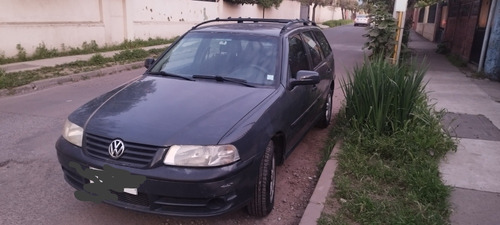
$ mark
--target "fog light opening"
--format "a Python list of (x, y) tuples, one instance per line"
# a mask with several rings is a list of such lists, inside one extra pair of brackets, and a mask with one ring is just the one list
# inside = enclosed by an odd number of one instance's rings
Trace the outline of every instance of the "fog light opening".
[(217, 210), (222, 208), (226, 205), (226, 201), (224, 199), (220, 198), (215, 198), (213, 199), (212, 199), (208, 202), (207, 207), (212, 210)]

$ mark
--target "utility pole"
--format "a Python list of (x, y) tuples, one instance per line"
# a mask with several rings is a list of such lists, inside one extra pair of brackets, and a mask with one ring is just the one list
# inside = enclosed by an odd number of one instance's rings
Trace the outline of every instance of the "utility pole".
[(393, 15), (397, 22), (396, 43), (394, 50), (393, 56), (392, 60), (393, 64), (398, 64), (401, 50), (401, 46), (403, 33), (405, 24), (406, 12), (408, 0), (396, 0), (395, 2)]

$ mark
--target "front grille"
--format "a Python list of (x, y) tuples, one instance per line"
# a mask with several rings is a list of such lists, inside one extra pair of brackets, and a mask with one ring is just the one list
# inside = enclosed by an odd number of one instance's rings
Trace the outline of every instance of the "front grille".
[(134, 143), (124, 141), (125, 146), (125, 150), (123, 154), (120, 158), (116, 159), (111, 158), (108, 152), (108, 148), (110, 144), (114, 139), (105, 138), (91, 134), (86, 133), (84, 138), (85, 142), (84, 148), (90, 156), (119, 164), (123, 164), (134, 167), (143, 167), (149, 165), (156, 153), (160, 148), (156, 146), (145, 145)]

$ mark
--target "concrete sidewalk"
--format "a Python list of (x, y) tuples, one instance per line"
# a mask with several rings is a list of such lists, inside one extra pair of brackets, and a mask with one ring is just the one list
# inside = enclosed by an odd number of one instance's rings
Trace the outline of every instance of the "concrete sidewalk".
[(428, 83), (426, 89), (429, 93), (431, 103), (436, 103), (436, 109), (445, 109), (447, 113), (442, 122), (449, 132), (459, 139), (457, 151), (448, 153), (441, 163), (440, 168), (442, 179), (446, 185), (453, 187), (450, 202), (452, 210), (451, 219), (451, 224), (457, 225), (468, 224), (500, 224), (500, 218), (500, 121), (500, 83), (487, 80), (481, 80), (470, 78), (447, 60), (445, 56), (435, 53), (436, 44), (428, 41), (417, 34), (412, 32), (409, 45), (420, 57), (425, 56), (428, 60), (430, 65), (426, 76)]

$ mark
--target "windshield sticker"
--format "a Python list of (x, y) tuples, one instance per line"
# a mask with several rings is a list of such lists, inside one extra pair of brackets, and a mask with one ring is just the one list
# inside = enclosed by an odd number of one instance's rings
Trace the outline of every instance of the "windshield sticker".
[(218, 42), (220, 46), (221, 45), (227, 45), (227, 43), (232, 41), (232, 39), (222, 39)]
[(267, 80), (270, 81), (274, 81), (274, 75), (270, 74), (267, 75)]

